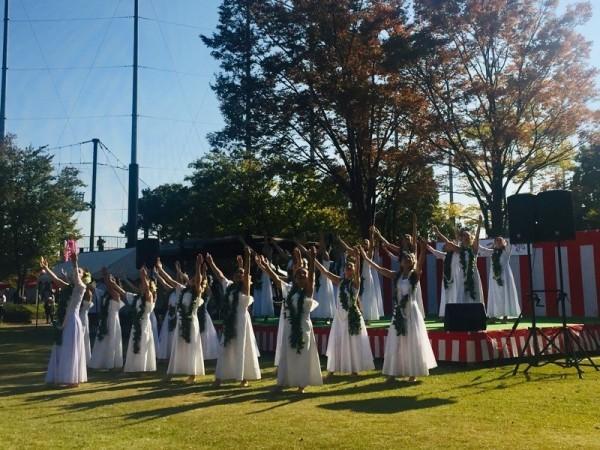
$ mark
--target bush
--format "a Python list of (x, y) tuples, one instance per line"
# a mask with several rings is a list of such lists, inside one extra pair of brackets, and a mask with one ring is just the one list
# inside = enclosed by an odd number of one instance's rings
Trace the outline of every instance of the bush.
[(4, 322), (9, 323), (31, 323), (34, 315), (31, 310), (22, 305), (9, 304), (5, 304), (4, 309), (5, 309), (4, 316)]

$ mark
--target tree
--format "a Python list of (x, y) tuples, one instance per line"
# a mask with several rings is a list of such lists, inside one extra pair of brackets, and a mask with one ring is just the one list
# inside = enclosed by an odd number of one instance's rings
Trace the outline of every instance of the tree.
[(401, 1), (303, 0), (290, 1), (272, 0), (263, 2), (252, 9), (262, 36), (270, 49), (262, 62), (263, 70), (277, 81), (273, 96), (278, 114), (273, 116), (273, 131), (278, 137), (271, 151), (292, 161), (311, 164), (337, 187), (349, 199), (354, 219), (363, 237), (367, 235), (369, 226), (374, 222), (378, 196), (390, 189), (389, 182), (401, 178), (390, 172), (384, 175), (386, 161), (396, 161), (395, 170), (403, 171), (396, 163), (410, 160), (402, 154), (413, 154), (416, 121), (407, 119), (409, 115), (416, 115), (422, 106), (421, 100), (397, 73), (386, 65), (384, 44), (393, 35), (399, 40), (407, 38), (406, 17)]
[(577, 158), (577, 165), (574, 172), (571, 187), (573, 192), (576, 223), (578, 229), (600, 229), (600, 147), (597, 143), (582, 149)]
[(568, 158), (577, 144), (575, 137), (590, 124), (592, 114), (587, 104), (596, 94), (594, 81), (597, 71), (588, 66), (590, 46), (574, 29), (589, 19), (591, 8), (588, 2), (569, 7), (563, 15), (557, 15), (558, 0), (415, 0), (415, 27), (412, 48), (434, 49), (409, 67), (403, 63), (407, 46), (405, 41), (392, 39), (388, 48), (390, 59), (398, 58), (400, 62), (399, 74), (412, 79), (415, 90), (427, 98), (428, 106), (424, 117), (426, 126), (419, 127), (420, 136), (443, 161), (450, 161), (465, 177), (483, 213), (486, 230), (491, 235), (501, 234), (506, 228), (506, 194), (509, 189), (517, 192), (537, 173)]
[(142, 196), (139, 200), (139, 212), (141, 219), (139, 226), (144, 232), (146, 238), (151, 232), (163, 239), (170, 240), (182, 240), (191, 235), (185, 222), (189, 215), (189, 189), (181, 184), (166, 184), (158, 186), (154, 189), (143, 189)]
[(201, 35), (202, 42), (212, 49), (211, 55), (220, 62), (221, 72), (217, 75), (215, 84), (211, 86), (220, 101), (220, 107), (225, 123), (224, 130), (209, 134), (209, 141), (214, 149), (230, 151), (244, 151), (246, 155), (252, 155), (258, 151), (258, 147), (271, 136), (270, 127), (269, 97), (273, 87), (273, 81), (264, 75), (260, 62), (268, 50), (258, 34), (251, 10), (260, 0), (224, 0), (219, 8), (219, 22), (216, 33), (209, 36)]
[(22, 293), (25, 278), (29, 270), (36, 266), (40, 255), (57, 255), (66, 236), (77, 234), (74, 214), (85, 209), (85, 205), (77, 194), (78, 189), (84, 186), (78, 177), (78, 170), (68, 167), (53, 176), (52, 157), (41, 150), (30, 148), (21, 149), (16, 146), (13, 137), (8, 136), (0, 144), (0, 277), (16, 276), (18, 292)]

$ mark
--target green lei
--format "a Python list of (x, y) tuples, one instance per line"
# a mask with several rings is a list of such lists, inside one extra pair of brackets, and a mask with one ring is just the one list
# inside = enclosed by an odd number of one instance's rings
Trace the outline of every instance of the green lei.
[(62, 328), (68, 306), (69, 301), (71, 297), (74, 288), (70, 285), (60, 290), (58, 297), (58, 302), (55, 320), (53, 322), (53, 326), (55, 330), (55, 342), (58, 346), (62, 344)]
[[(193, 289), (189, 287), (187, 287), (181, 291), (178, 302), (177, 306), (177, 310), (180, 322), (180, 336), (184, 339), (186, 343), (191, 343), (191, 324), (193, 315), (192, 312), (197, 302), (198, 298)], [(183, 303), (183, 298), (186, 293), (191, 293), (192, 299), (188, 307)]]
[(105, 293), (102, 297), (100, 301), (100, 313), (98, 329), (97, 335), (97, 339), (101, 342), (108, 332), (108, 314), (110, 302), (110, 297), (108, 293)]
[[(465, 278), (464, 284), (465, 286), (465, 292), (469, 293), (472, 299), (476, 299), (474, 279), (475, 271), (475, 256), (472, 248), (468, 247), (461, 247), (460, 252), (460, 261), (463, 271)], [(468, 262), (467, 259), (467, 253), (468, 255)]]
[(361, 317), (360, 312), (357, 306), (357, 297), (355, 294), (352, 284), (352, 280), (347, 279), (343, 279), (339, 286), (339, 298), (341, 306), (348, 312), (348, 328), (350, 336), (359, 335), (361, 328)]
[[(284, 317), (288, 319), (291, 326), (291, 330), (289, 338), (290, 346), (300, 354), (305, 345), (302, 329), (302, 319), (304, 306), (305, 292), (304, 290), (299, 288), (294, 284), (288, 293), (285, 302), (285, 313)], [(299, 295), (297, 302), (294, 302), (294, 296), (297, 292)]]
[[(177, 322), (177, 307), (176, 305), (168, 304), (167, 309), (167, 316), (166, 320), (168, 320), (168, 330), (169, 332), (173, 332), (175, 330)], [(177, 292), (174, 288), (170, 293), (169, 296), (169, 301), (171, 296), (172, 295)]]
[[(226, 290), (222, 304), (223, 330), (223, 345), (226, 346), (236, 335), (236, 331), (235, 327), (236, 323), (237, 308), (238, 306), (241, 287), (241, 283), (237, 282), (229, 285)], [(229, 300), (230, 296), (232, 296), (231, 303)]]
[(493, 250), (492, 259), (493, 277), (499, 286), (503, 286), (501, 261), (500, 261), (503, 250), (496, 248)]
[[(394, 280), (394, 288), (397, 292), (394, 292), (394, 309), (392, 321), (396, 330), (397, 337), (401, 335), (405, 336), (407, 332), (406, 316), (404, 314), (404, 310), (410, 298), (410, 294), (403, 295), (401, 299), (398, 301), (397, 283), (401, 276), (401, 272), (398, 272)], [(413, 293), (416, 289), (418, 279), (414, 270), (413, 270), (408, 277), (410, 281)]]
[[(133, 305), (132, 317), (133, 337), (133, 352), (137, 355), (140, 351), (140, 343), (142, 330), (141, 324), (143, 316), (145, 311), (146, 303), (143, 297), (139, 295), (135, 295)], [(141, 301), (139, 310), (137, 306), (140, 299)]]
[(444, 289), (448, 289), (449, 285), (453, 283), (452, 274), (452, 260), (454, 252), (450, 251), (447, 251), (444, 258), (443, 269), (443, 277)]

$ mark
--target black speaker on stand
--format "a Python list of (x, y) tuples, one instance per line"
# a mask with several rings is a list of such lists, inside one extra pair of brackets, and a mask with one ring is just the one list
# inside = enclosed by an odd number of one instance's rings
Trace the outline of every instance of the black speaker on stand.
[(159, 243), (159, 239), (141, 239), (137, 241), (136, 248), (136, 268), (138, 269), (144, 266), (150, 271), (154, 268), (158, 258), (160, 249)]
[[(508, 197), (508, 210), (511, 241), (514, 236), (516, 243), (527, 243), (529, 268), (530, 293), (532, 316), (532, 323), (524, 346), (520, 352), (518, 361), (513, 371), (513, 376), (517, 373), (527, 348), (532, 340), (534, 350), (528, 362), (525, 373), (533, 366), (541, 366), (551, 363), (564, 367), (575, 367), (580, 378), (583, 373), (580, 362), (587, 358), (590, 367), (600, 370), (587, 353), (581, 342), (580, 337), (567, 325), (566, 310), (567, 297), (564, 286), (561, 242), (576, 239), (571, 192), (563, 190), (544, 191), (534, 197), (529, 193)], [(558, 258), (559, 289), (551, 290), (533, 290), (533, 283), (531, 257), (531, 242), (555, 242)], [(540, 292), (557, 295), (562, 317), (562, 325), (553, 335), (548, 336), (540, 331), (536, 324), (535, 306)], [(561, 357), (540, 363), (540, 356), (548, 356), (551, 348), (555, 355), (564, 355), (564, 362), (560, 362)], [(544, 341), (543, 348), (539, 349), (538, 336)], [(564, 346), (561, 350), (558, 344), (562, 335)], [(521, 315), (515, 324), (511, 333), (515, 331)], [(527, 201), (524, 196), (530, 197)]]

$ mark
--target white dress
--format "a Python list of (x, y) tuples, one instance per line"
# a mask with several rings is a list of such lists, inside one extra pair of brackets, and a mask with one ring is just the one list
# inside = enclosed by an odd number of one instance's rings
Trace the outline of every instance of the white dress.
[[(500, 278), (501, 286), (494, 276), (493, 261), (490, 266), (488, 284), (487, 313), (488, 317), (516, 317), (520, 315), (521, 309), (519, 304), (518, 295), (511, 267), (510, 266), (511, 247), (508, 243), (500, 256)], [(480, 255), (486, 257), (493, 257), (494, 250), (480, 246), (479, 251)]]
[(425, 376), (429, 374), (429, 370), (437, 366), (434, 354), (428, 336), (423, 317), (418, 307), (416, 297), (416, 288), (413, 289), (410, 280), (400, 276), (396, 282), (397, 305), (405, 294), (410, 296), (408, 302), (402, 311), (406, 322), (406, 335), (398, 335), (393, 318), (389, 328), (385, 346), (384, 362), (382, 372), (383, 374), (394, 377), (401, 376)]
[[(204, 360), (210, 360), (217, 359), (219, 351), (219, 339), (211, 317), (207, 309), (208, 303), (212, 297), (212, 295), (205, 300), (203, 305), (198, 309), (204, 309), (204, 325), (200, 322), (201, 335), (201, 341)], [(198, 317), (200, 321), (200, 313)], [(203, 325), (205, 329), (202, 329)]]
[(83, 300), (80, 307), (79, 314), (80, 318), (84, 332), (84, 343), (86, 355), (86, 362), (89, 364), (91, 356), (91, 346), (89, 332), (89, 320), (88, 313), (93, 304), (91, 301), (87, 301)]
[(199, 306), (203, 304), (203, 299), (199, 296), (193, 304), (193, 293), (190, 289), (185, 289), (182, 294), (181, 303), (187, 312), (191, 306), (191, 317), (189, 335), (189, 342), (185, 340), (181, 333), (182, 327), (181, 313), (179, 303), (177, 309), (177, 322), (173, 337), (173, 343), (167, 373), (171, 375), (204, 375), (205, 373), (201, 339), (197, 312)]
[(180, 288), (178, 287), (173, 289), (169, 295), (168, 300), (167, 315), (166, 313), (161, 327), (157, 349), (157, 359), (162, 360), (169, 360), (173, 343), (173, 339), (175, 327), (172, 324), (177, 324), (177, 313), (176, 309), (180, 293)]
[[(319, 305), (311, 313), (311, 318), (316, 319), (316, 318), (327, 319), (334, 317), (335, 311), (335, 300), (333, 284), (329, 278), (322, 274), (319, 274), (319, 288), (316, 292), (315, 299)], [(333, 263), (330, 261), (323, 261), (323, 265), (328, 271)]]
[[(219, 380), (257, 380), (261, 378), (260, 368), (258, 360), (259, 354), (248, 308), (253, 303), (253, 297), (245, 295), (240, 292), (236, 313), (235, 330), (235, 335), (225, 346), (224, 336), (221, 336), (215, 374), (215, 378)], [(223, 286), (226, 293), (228, 287), (233, 283), (229, 280), (223, 280)], [(231, 293), (225, 301), (231, 304), (233, 295)]]
[[(380, 316), (384, 315), (383, 297), (382, 284), (382, 277), (375, 269), (375, 268), (370, 266), (372, 277), (374, 282), (375, 290), (377, 301), (378, 309)], [(375, 248), (373, 259), (378, 265), (382, 266), (382, 259), (377, 248)]]
[[(439, 311), (438, 314), (442, 319), (445, 315), (445, 309), (447, 304), (457, 303), (456, 284), (454, 281), (455, 276), (458, 270), (457, 266), (459, 263), (459, 257), (457, 253), (453, 252), (449, 252), (451, 259), (450, 267), (451, 266), (450, 278), (445, 284), (444, 279), (444, 271), (442, 267), (441, 291)], [(442, 251), (434, 250), (432, 253), (436, 258), (444, 261), (446, 257), (447, 253)]]
[[(473, 276), (474, 292), (472, 293), (466, 291), (466, 274), (463, 269), (461, 262), (461, 251), (456, 251), (453, 257), (453, 263), (456, 259), (456, 265), (454, 266), (456, 270), (453, 274), (454, 282), (456, 285), (456, 303), (476, 303), (480, 302), (483, 303), (483, 290), (479, 272), (477, 265), (477, 254), (474, 255), (474, 271)], [(468, 265), (468, 254), (465, 253), (465, 265)]]
[(259, 289), (255, 289), (252, 315), (255, 317), (270, 317), (274, 316), (273, 291), (270, 277), (265, 272), (261, 272), (261, 286)]
[[(417, 303), (423, 317), (426, 317), (423, 300), (422, 293), (421, 284), (418, 280), (416, 288), (416, 293)], [(392, 271), (398, 271), (399, 269), (400, 258), (390, 253), (390, 257), (392, 264)]]
[(60, 345), (56, 344), (53, 345), (45, 379), (46, 383), (59, 384), (79, 384), (87, 381), (87, 374), (86, 359), (84, 339), (84, 332), (79, 315), (79, 310), (86, 288), (75, 274), (74, 286), (68, 303), (62, 329), (62, 341)]
[(146, 302), (141, 298), (128, 293), (128, 299), (132, 299), (136, 313), (138, 313), (143, 309), (143, 313), (140, 322), (140, 329), (139, 350), (136, 354), (134, 347), (135, 329), (135, 318), (132, 325), (124, 368), (124, 372), (139, 372), (156, 371), (156, 358), (154, 337), (150, 315), (153, 311), (155, 304), (154, 302)]
[(106, 300), (102, 299), (99, 300), (101, 309), (103, 300), (108, 302), (107, 325), (107, 333), (100, 339), (97, 332), (92, 352), (89, 367), (96, 369), (111, 369), (123, 367), (123, 354), (122, 335), (119, 314), (120, 309), (125, 305), (121, 300), (114, 300), (106, 297)]
[[(367, 332), (364, 321), (359, 309), (357, 308), (360, 319), (360, 328), (358, 334), (354, 335), (350, 334), (348, 317), (349, 313), (342, 304), (340, 296), (338, 295), (337, 307), (329, 335), (327, 351), (327, 372), (356, 373), (374, 369), (373, 357)], [(347, 286), (347, 282), (343, 282), (338, 287), (338, 292), (345, 292), (349, 301), (355, 296), (353, 288)]]
[[(311, 298), (304, 298), (303, 309), (303, 313), (300, 319), (304, 343), (304, 347), (299, 352), (290, 345), (291, 324), (289, 322), (289, 312), (287, 308), (287, 303), (285, 300), (292, 286), (286, 283), (282, 283), (282, 291), (284, 299), (284, 307), (286, 316), (283, 320), (281, 347), (279, 354), (279, 364), (277, 372), (277, 385), (285, 387), (303, 387), (311, 385), (317, 386), (323, 384), (318, 350), (310, 318), (310, 312), (317, 307), (316, 301)], [(294, 294), (294, 307), (297, 307), (298, 294)]]
[(153, 337), (155, 343), (155, 347), (158, 345), (159, 341), (158, 323), (154, 310), (150, 313), (150, 320), (152, 329)]
[(362, 268), (362, 294), (360, 297), (361, 300), (362, 314), (365, 320), (369, 321), (378, 320), (381, 314), (378, 308), (378, 303), (375, 285), (369, 264), (365, 262)]

